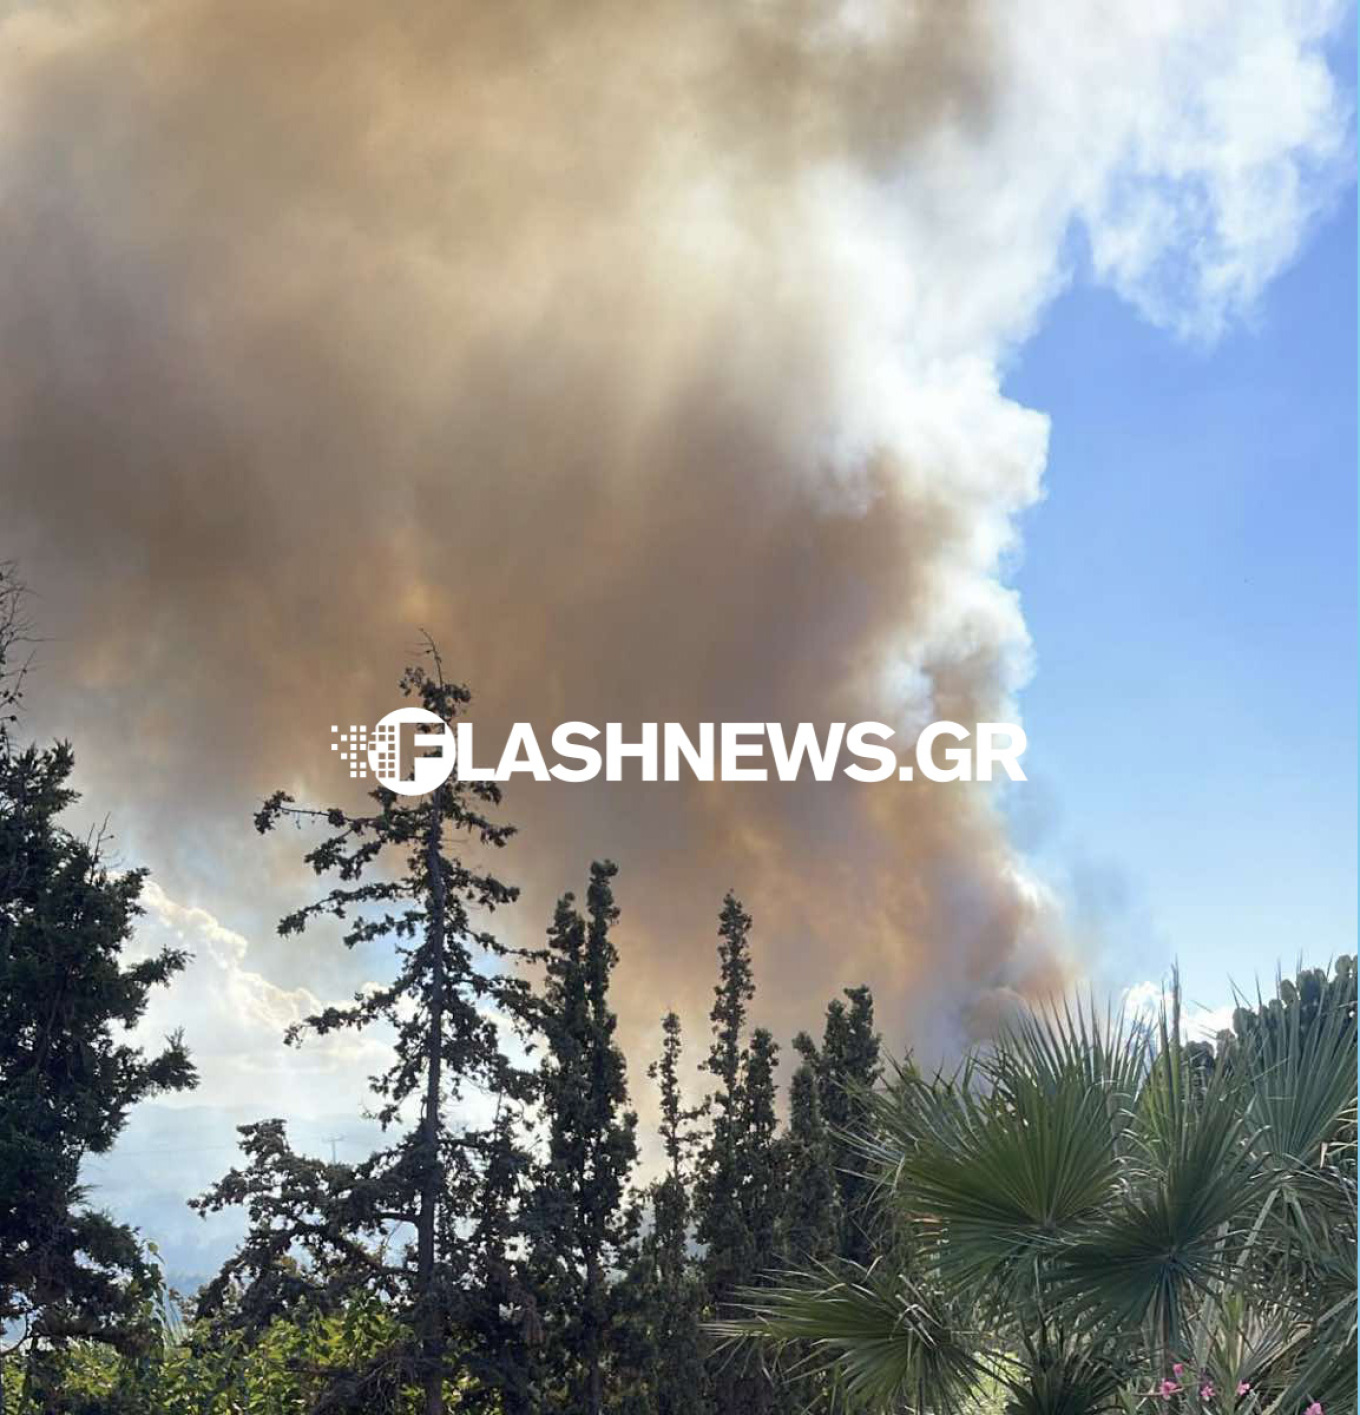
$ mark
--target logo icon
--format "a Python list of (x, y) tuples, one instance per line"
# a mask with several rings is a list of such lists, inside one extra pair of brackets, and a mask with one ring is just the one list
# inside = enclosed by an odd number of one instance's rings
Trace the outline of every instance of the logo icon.
[(422, 795), (439, 788), (452, 772), (456, 761), (456, 742), (453, 730), (434, 713), (419, 707), (401, 707), (385, 715), (373, 728), (352, 724), (346, 733), (336, 724), (330, 729), (338, 738), (331, 746), (347, 764), (350, 778), (365, 779), (371, 770), (383, 787), (402, 795)]

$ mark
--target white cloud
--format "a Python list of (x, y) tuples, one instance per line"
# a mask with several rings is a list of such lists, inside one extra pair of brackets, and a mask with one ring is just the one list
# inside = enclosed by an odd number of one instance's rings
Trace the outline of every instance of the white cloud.
[[(1235, 1004), (1230, 1002), (1216, 1007), (1209, 1007), (1182, 999), (1181, 1016), (1181, 1033), (1186, 1040), (1213, 1041), (1221, 1031), (1231, 1029)], [(1172, 1002), (1172, 994), (1161, 983), (1145, 980), (1125, 989), (1121, 999), (1126, 1015), (1151, 1024), (1156, 1022), (1164, 1006), (1169, 1009)]]
[[(929, 323), (953, 329), (953, 342), (972, 353), (1024, 334), (1063, 279), (1066, 237), (1077, 226), (1088, 239), (1096, 275), (1153, 321), (1187, 337), (1213, 338), (1232, 320), (1249, 314), (1264, 288), (1295, 256), (1309, 227), (1351, 179), (1350, 101), (1327, 66), (1324, 45), (1350, 11), (1332, 0), (1197, 0), (1148, 0), (1136, 5), (1079, 6), (1064, 0), (1030, 0), (996, 9), (994, 36), (998, 79), (989, 121), (977, 132), (945, 133), (911, 174), (905, 205), (922, 257), (914, 263)], [(947, 348), (949, 335), (932, 327), (927, 343)], [(949, 269), (958, 279), (930, 278)]]
[[(1351, 176), (1348, 107), (1321, 51), (1321, 40), (1347, 13), (1342, 5), (1269, 0), (1251, 5), (1228, 3), (1153, 6), (1163, 22), (1144, 30), (1131, 6), (1111, 16), (1119, 70), (1106, 74), (1112, 106), (1121, 107), (1122, 145), (1105, 178), (1082, 205), (1097, 273), (1152, 320), (1185, 335), (1211, 339), (1233, 318), (1249, 313), (1265, 286), (1295, 256), (1304, 234)], [(1142, 102), (1150, 90), (1159, 101)]]
[(368, 1076), (386, 1066), (392, 1053), (379, 1032), (363, 1036), (341, 1031), (285, 1047), (284, 1030), (330, 1002), (303, 988), (281, 988), (253, 966), (251, 942), (205, 909), (176, 902), (151, 880), (141, 893), (146, 912), (126, 953), (129, 962), (171, 947), (187, 950), (191, 961), (167, 986), (155, 989), (131, 1038), (149, 1051), (157, 1050), (169, 1032), (181, 1029), (200, 1076), (198, 1088), (138, 1105), (110, 1155), (88, 1157), (81, 1174), (91, 1202), (133, 1225), (161, 1248), (171, 1282), (190, 1289), (213, 1274), (244, 1233), (244, 1213), (234, 1210), (202, 1218), (188, 1209), (186, 1200), (205, 1191), (239, 1160), (237, 1127), (266, 1118), (285, 1118), (294, 1147), (305, 1153), (355, 1162), (380, 1143), (380, 1127), (366, 1116)]
[(169, 987), (156, 990), (134, 1036), (149, 1048), (171, 1031), (182, 1027), (201, 1076), (198, 1088), (180, 1099), (180, 1104), (229, 1108), (256, 1107), (259, 1114), (314, 1119), (351, 1105), (357, 1115), (366, 1100), (367, 1077), (387, 1065), (392, 1052), (378, 1034), (341, 1031), (306, 1039), (298, 1046), (284, 1046), (285, 1029), (337, 999), (323, 999), (304, 988), (282, 989), (250, 965), (249, 940), (225, 926), (205, 909), (182, 905), (171, 899), (153, 880), (142, 891), (146, 915), (139, 928), (134, 949), (141, 956), (171, 945), (189, 951), (192, 960)]

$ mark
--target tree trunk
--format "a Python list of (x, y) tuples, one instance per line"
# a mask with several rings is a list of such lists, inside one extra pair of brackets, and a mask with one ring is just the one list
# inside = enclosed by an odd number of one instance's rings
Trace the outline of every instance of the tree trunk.
[(446, 887), (442, 869), (442, 786), (431, 795), (431, 820), (427, 831), (426, 851), (429, 886), (427, 941), (431, 953), (430, 978), (430, 1016), (427, 1040), (428, 1069), (423, 1121), (425, 1164), (418, 1219), (416, 1297), (422, 1355), (425, 1415), (444, 1415), (442, 1315), (434, 1294), (439, 1201), (441, 1192), (440, 1133)]

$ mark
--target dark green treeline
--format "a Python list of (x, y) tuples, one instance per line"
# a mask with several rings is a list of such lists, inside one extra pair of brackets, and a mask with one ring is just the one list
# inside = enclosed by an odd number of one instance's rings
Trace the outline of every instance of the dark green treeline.
[[(499, 928), (518, 891), (494, 868), (512, 837), (497, 785), (452, 780), (421, 799), (375, 790), (360, 811), (271, 797), (255, 817), (258, 831), (297, 824), (320, 889), (280, 922), (285, 937), (339, 921), (338, 947), (382, 941), (396, 956), (392, 981), (304, 1019), (286, 1037), (372, 1031), (391, 1044), (391, 1064), (371, 1081), (370, 1111), (383, 1123), (384, 1144), (359, 1164), (328, 1163), (293, 1149), (284, 1121), (264, 1116), (241, 1129), (241, 1160), (192, 1206), (244, 1213), (247, 1236), (212, 1282), (171, 1302), (145, 1238), (91, 1207), (78, 1181), (82, 1155), (107, 1151), (138, 1098), (194, 1084), (191, 1036), (148, 1058), (119, 1038), (156, 986), (172, 986), (182, 954), (123, 964), (144, 873), (106, 868), (97, 841), (79, 841), (57, 819), (71, 802), (69, 746), (37, 751), (13, 740), (22, 679), (3, 667), (17, 630), (0, 642), (0, 884), (0, 1002), (7, 1018), (0, 1117), (0, 1310), (10, 1334), (0, 1365), (0, 1412), (285, 1410), (710, 1415), (801, 1410), (816, 1388), (717, 1346), (706, 1326), (739, 1313), (743, 1293), (791, 1267), (866, 1253), (872, 1243), (865, 1191), (848, 1138), (880, 1070), (871, 996), (862, 986), (829, 1003), (820, 1037), (797, 1036), (785, 1098), (777, 1041), (760, 1023), (749, 916), (732, 892), (720, 903), (710, 1035), (686, 1046), (675, 1013), (657, 1019), (656, 1046), (630, 1068), (619, 1046), (610, 989), (624, 932), (615, 864), (600, 860), (583, 872), (584, 895), (563, 894), (538, 948), (512, 947)], [(451, 722), (471, 701), (433, 654), (401, 681), (408, 697)], [(19, 592), (0, 578), (0, 610), (15, 611)], [(656, 1135), (640, 1134), (637, 1110), (659, 1117)], [(186, 1384), (180, 1405), (170, 1392), (176, 1368)]]

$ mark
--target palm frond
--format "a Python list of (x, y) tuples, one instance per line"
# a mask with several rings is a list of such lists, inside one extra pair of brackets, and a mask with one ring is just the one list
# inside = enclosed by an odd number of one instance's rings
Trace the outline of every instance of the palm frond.
[(974, 1355), (950, 1325), (948, 1308), (938, 1297), (883, 1265), (868, 1269), (849, 1264), (843, 1274), (828, 1267), (817, 1267), (778, 1286), (747, 1291), (740, 1297), (745, 1317), (712, 1324), (709, 1331), (729, 1341), (760, 1340), (785, 1357), (793, 1357), (801, 1374), (830, 1374), (849, 1400), (872, 1411), (945, 1411), (961, 1403), (978, 1369)]
[(999, 1379), (1006, 1392), (1005, 1415), (1100, 1415), (1121, 1407), (1121, 1396), (1129, 1374), (1127, 1364), (1117, 1363), (1111, 1351), (1044, 1324), (1037, 1333), (1022, 1333), (1019, 1353), (1009, 1359)]

